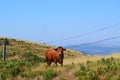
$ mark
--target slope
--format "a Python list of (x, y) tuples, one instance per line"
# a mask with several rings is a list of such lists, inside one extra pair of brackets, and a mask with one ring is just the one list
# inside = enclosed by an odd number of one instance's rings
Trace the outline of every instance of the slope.
[[(56, 66), (53, 63), (51, 67), (47, 68), (46, 65), (44, 57), (44, 51), (50, 47), (54, 47), (44, 44), (31, 42), (27, 41), (12, 39), (8, 38), (8, 39), (10, 43), (11, 44), (7, 45), (7, 60), (4, 62), (0, 61), (0, 79), (3, 80), (110, 80), (108, 79), (115, 80), (113, 79), (118, 80), (120, 79), (120, 55), (119, 53), (106, 56), (92, 56), (74, 51), (70, 50), (65, 51), (65, 55), (64, 64), (62, 68), (60, 65)], [(0, 51), (2, 54), (2, 44), (0, 47)], [(1, 38), (0, 40), (2, 43), (3, 38)]]
[[(6, 51), (7, 55), (7, 59), (11, 59), (18, 58), (18, 55), (25, 54), (23, 53), (30, 52), (38, 56), (42, 56), (43, 58), (44, 54), (45, 50), (46, 50), (51, 47), (52, 47), (54, 46), (50, 46), (46, 44), (38, 43), (27, 41), (20, 40), (9, 38), (7, 38), (9, 42), (9, 45), (7, 45), (7, 50)], [(81, 55), (85, 55), (84, 54), (79, 52), (67, 49), (65, 52), (65, 58), (76, 57)], [(0, 59), (2, 56), (2, 44), (0, 47), (0, 52), (1, 56)], [(4, 39), (5, 38), (0, 38), (0, 43), (2, 43)]]

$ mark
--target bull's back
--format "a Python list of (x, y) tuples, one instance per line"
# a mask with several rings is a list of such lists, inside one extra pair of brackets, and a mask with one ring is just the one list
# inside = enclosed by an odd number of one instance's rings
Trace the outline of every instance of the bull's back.
[(47, 58), (51, 58), (56, 55), (56, 51), (53, 49), (52, 48), (48, 49), (45, 53), (45, 57)]
[(45, 57), (49, 59), (54, 58), (54, 59), (58, 57), (59, 56), (57, 52), (54, 50), (50, 49), (45, 52)]

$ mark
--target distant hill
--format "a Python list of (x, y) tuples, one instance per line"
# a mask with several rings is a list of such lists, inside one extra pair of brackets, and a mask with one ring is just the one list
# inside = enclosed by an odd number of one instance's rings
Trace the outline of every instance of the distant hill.
[(99, 44), (97, 45), (82, 45), (78, 46), (80, 45), (68, 46), (67, 48), (78, 51), (83, 52), (94, 55), (104, 55), (113, 53), (118, 52), (120, 52), (120, 46), (115, 46), (105, 45), (101, 44), (103, 45)]

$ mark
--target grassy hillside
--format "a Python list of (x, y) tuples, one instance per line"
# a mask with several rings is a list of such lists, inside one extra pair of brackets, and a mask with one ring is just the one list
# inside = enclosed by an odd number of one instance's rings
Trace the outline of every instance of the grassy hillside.
[[(7, 45), (7, 60), (4, 62), (0, 61), (0, 79), (3, 80), (119, 80), (120, 78), (120, 54), (118, 53), (110, 55), (104, 56), (92, 56), (81, 53), (79, 53), (75, 51), (69, 50), (65, 51), (65, 55), (64, 64), (62, 68), (60, 65), (56, 66), (53, 63), (51, 67), (47, 68), (46, 65), (44, 55), (45, 50), (49, 48), (50, 46), (44, 44), (40, 44), (31, 42), (13, 39), (8, 39), (10, 43), (10, 45)], [(0, 46), (0, 53), (2, 50), (2, 46)]]
[[(32, 52), (30, 53), (34, 54), (38, 56), (42, 56), (43, 58), (45, 50), (48, 50), (46, 49), (50, 48), (50, 46), (45, 44), (37, 43), (27, 41), (12, 39), (8, 38), (8, 40), (10, 44), (8, 45), (7, 46), (7, 59), (12, 59), (13, 57), (13, 59), (18, 57), (18, 56), (27, 52)], [(78, 52), (70, 50), (66, 50), (68, 51), (65, 51), (65, 57), (67, 58), (79, 56), (79, 55), (83, 53), (78, 54)], [(2, 44), (0, 47), (0, 53), (2, 53)], [(3, 38), (0, 38), (0, 42), (4, 41), (3, 40)]]

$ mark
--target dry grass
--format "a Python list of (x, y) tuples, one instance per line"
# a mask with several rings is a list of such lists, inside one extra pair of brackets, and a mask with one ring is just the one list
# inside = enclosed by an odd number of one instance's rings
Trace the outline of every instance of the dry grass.
[[(72, 74), (75, 74), (73, 73), (79, 70), (79, 66), (77, 64), (81, 63), (82, 64), (86, 64), (87, 61), (97, 62), (97, 61), (102, 59), (103, 58), (107, 59), (108, 58), (112, 58), (110, 57), (116, 58), (114, 59), (120, 58), (120, 53), (113, 53), (113, 54), (102, 56), (92, 56), (86, 55), (88, 56), (82, 55), (74, 58), (64, 59), (64, 65), (63, 69), (62, 67), (57, 67), (57, 70), (61, 70), (62, 71), (58, 74), (60, 75), (56, 77), (52, 80), (61, 80), (59, 79), (64, 80), (80, 80)], [(67, 66), (65, 65), (70, 66), (74, 65), (73, 66), (75, 67), (69, 69), (69, 68), (68, 66), (68, 69), (64, 67)], [(93, 65), (92, 64), (91, 69), (92, 69), (96, 70), (94, 69), (98, 67), (96, 67)], [(56, 67), (55, 68), (56, 70)]]
[[(69, 57), (71, 58), (65, 58), (64, 61), (64, 66), (63, 67), (59, 66), (61, 65), (55, 66), (54, 62), (51, 67), (47, 68), (46, 65), (47, 67), (46, 63), (42, 63), (35, 67), (31, 68), (31, 72), (42, 71), (46, 71), (47, 69), (51, 69), (57, 72), (57, 76), (51, 80), (80, 80), (76, 77), (75, 77), (74, 73), (79, 70), (79, 65), (76, 64), (83, 63), (81, 64), (86, 64), (86, 63), (88, 60), (94, 62), (95, 62), (103, 58), (109, 58), (113, 57), (116, 58), (120, 58), (120, 53), (114, 53), (114, 54), (102, 56), (96, 56), (82, 55), (74, 57), (75, 58)], [(40, 75), (39, 75), (34, 78), (33, 79), (33, 80), (37, 80), (38, 77), (40, 80), (44, 80), (44, 78)], [(95, 69), (94, 64), (91, 68)], [(28, 80), (30, 79), (25, 79)], [(73, 64), (73, 68), (72, 66)]]
[(64, 59), (64, 64), (73, 64), (82, 63), (86, 63), (86, 61), (89, 61), (87, 60), (92, 61), (96, 61), (102, 58), (100, 57), (102, 56), (92, 56), (88, 55), (86, 56), (79, 56), (74, 58)]
[(117, 53), (113, 53), (109, 55), (103, 56), (106, 58), (114, 57), (115, 58), (120, 58), (120, 53), (119, 52)]

